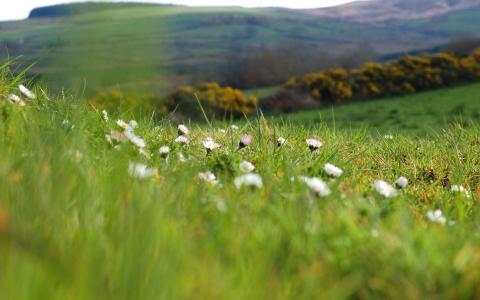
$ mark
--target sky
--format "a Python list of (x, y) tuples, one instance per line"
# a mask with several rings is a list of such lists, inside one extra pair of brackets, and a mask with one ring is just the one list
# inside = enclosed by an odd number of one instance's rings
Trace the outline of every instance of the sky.
[[(152, 2), (178, 4), (186, 5), (199, 6), (240, 6), (251, 7), (270, 6), (296, 8), (313, 8), (331, 6), (352, 2), (351, 0), (158, 0), (130, 0), (127, 2)], [(0, 0), (0, 20), (12, 20), (23, 19), (27, 17), (32, 8), (49, 5), (70, 2), (81, 2), (77, 0), (74, 1), (70, 0)]]

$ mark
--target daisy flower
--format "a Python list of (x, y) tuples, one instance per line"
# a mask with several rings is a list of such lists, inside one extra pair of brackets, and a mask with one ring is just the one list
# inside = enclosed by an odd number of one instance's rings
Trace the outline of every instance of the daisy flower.
[(131, 143), (140, 148), (142, 148), (146, 147), (146, 143), (143, 139), (139, 137), (134, 134), (132, 129), (128, 128), (130, 129), (125, 130), (124, 133), (125, 136)]
[(328, 163), (324, 165), (324, 169), (325, 171), (329, 176), (338, 178), (339, 177), (343, 174), (343, 170), (333, 165), (333, 164)]
[(138, 127), (138, 125), (137, 121), (133, 120), (131, 120), (128, 124), (128, 126), (132, 129), (134, 129)]
[(21, 93), (28, 98), (33, 100), (34, 99), (36, 98), (36, 95), (30, 90), (23, 85), (19, 85), (19, 87), (18, 87)]
[(140, 179), (146, 179), (157, 175), (157, 169), (153, 168), (149, 168), (149, 167), (143, 164), (130, 162), (129, 165), (128, 171), (130, 176)]
[(8, 100), (13, 103), (19, 104), (24, 101), (18, 96), (14, 94), (10, 94), (8, 97)]
[(182, 136), (183, 135), (187, 135), (189, 134), (189, 130), (185, 125), (181, 124), (180, 125), (179, 124), (177, 128), (178, 134), (178, 135)]
[(312, 152), (319, 149), (323, 146), (323, 143), (316, 139), (310, 138), (305, 140), (309, 148)]
[(462, 193), (468, 198), (470, 197), (470, 193), (467, 189), (462, 186), (458, 185), (454, 185), (451, 187), (451, 191), (453, 192)]
[(108, 113), (106, 110), (102, 110), (102, 114), (103, 118), (105, 121), (106, 122), (110, 121), (109, 120)]
[(233, 130), (231, 131), (236, 131), (240, 128), (236, 125), (232, 125), (229, 127)]
[(170, 151), (170, 147), (168, 146), (163, 146), (159, 148), (159, 153), (160, 153), (162, 157), (164, 157), (168, 156), (168, 155)]
[(234, 181), (234, 185), (235, 185), (237, 189), (239, 189), (243, 186), (248, 186), (252, 187), (261, 188), (263, 187), (263, 182), (261, 176), (257, 174), (253, 173), (248, 173), (235, 178)]
[(373, 185), (374, 189), (379, 193), (385, 197), (387, 198), (391, 198), (397, 196), (398, 194), (397, 190), (391, 185), (388, 183), (382, 180), (376, 180)]
[(198, 176), (200, 180), (205, 182), (213, 186), (217, 185), (218, 183), (218, 181), (215, 175), (211, 172), (207, 171), (208, 172), (200, 172), (198, 175)]
[(248, 146), (252, 141), (253, 137), (250, 135), (247, 134), (243, 135), (239, 142), (239, 150)]
[(239, 168), (241, 172), (246, 173), (251, 173), (255, 168), (255, 166), (251, 163), (247, 161), (244, 161), (240, 163)]
[(286, 142), (286, 139), (282, 137), (279, 137), (277, 140), (277, 146), (279, 147), (283, 146)]
[(301, 175), (300, 180), (304, 182), (310, 190), (316, 194), (321, 197), (325, 197), (330, 195), (331, 194), (331, 190), (330, 189), (325, 182), (318, 178), (313, 178), (302, 176)]
[(203, 145), (206, 150), (207, 150), (207, 154), (212, 151), (220, 147), (221, 147), (221, 145), (217, 143), (210, 137), (208, 137), (203, 141)]
[(394, 138), (393, 135), (389, 134), (388, 134), (384, 136), (384, 139), (391, 140), (395, 139)]
[(395, 183), (396, 187), (400, 189), (402, 189), (406, 188), (409, 182), (407, 178), (403, 176), (399, 178), (395, 181)]
[(183, 135), (178, 136), (175, 140), (175, 142), (182, 144), (188, 145), (190, 141), (191, 140), (187, 139), (189, 138)]
[(129, 124), (124, 121), (120, 119), (116, 121), (116, 124), (120, 127), (124, 129), (128, 129), (130, 127)]
[(429, 220), (443, 225), (446, 223), (446, 219), (441, 210), (438, 209), (434, 211), (428, 211), (426, 215)]

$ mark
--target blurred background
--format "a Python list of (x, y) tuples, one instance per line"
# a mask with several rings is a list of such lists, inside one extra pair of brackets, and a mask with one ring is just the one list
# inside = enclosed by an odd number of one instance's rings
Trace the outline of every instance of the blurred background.
[[(284, 87), (291, 78), (302, 78), (306, 74), (332, 69), (349, 71), (363, 66), (368, 62), (387, 64), (407, 55), (412, 56), (448, 53), (457, 57), (468, 57), (480, 44), (480, 0), (373, 0), (352, 2), (340, 1), (296, 1), (297, 5), (316, 8), (246, 8), (227, 6), (229, 1), (219, 1), (225, 6), (195, 7), (170, 4), (123, 2), (79, 2), (36, 7), (37, 1), (26, 1), (21, 4), (2, 4), (2, 19), (19, 18), (31, 6), (28, 18), (0, 22), (0, 59), (12, 58), (21, 66), (32, 66), (27, 73), (30, 79), (47, 83), (52, 91), (59, 92), (63, 89), (99, 104), (120, 97), (125, 102), (150, 102), (156, 105), (180, 86), (194, 86), (204, 82), (216, 82), (219, 86), (240, 89), (246, 96), (254, 96), (273, 112), (289, 112), (295, 108), (303, 109), (316, 108), (342, 101), (342, 97), (331, 91), (312, 93), (312, 87), (303, 88), (303, 92), (286, 95)], [(352, 98), (374, 98), (413, 92), (409, 87), (400, 92), (389, 92), (357, 97), (354, 89)], [(474, 81), (480, 73), (476, 68), (470, 77), (456, 80), (450, 83)], [(415, 91), (424, 89), (402, 79), (401, 86), (412, 85)], [(203, 4), (208, 2), (186, 0), (182, 3)], [(450, 84), (442, 76), (442, 83), (433, 87)], [(272, 4), (257, 1), (246, 5)], [(182, 101), (170, 96), (171, 101)]]

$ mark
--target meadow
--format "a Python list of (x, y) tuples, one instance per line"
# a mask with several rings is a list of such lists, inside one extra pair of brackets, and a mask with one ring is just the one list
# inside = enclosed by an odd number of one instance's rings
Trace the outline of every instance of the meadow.
[[(340, 126), (350, 113), (339, 106), (335, 114), (335, 124), (317, 121), (309, 126), (291, 121), (275, 122), (261, 116), (236, 123), (224, 122), (185, 124), (189, 132), (167, 117), (158, 121), (149, 115), (135, 115), (128, 111), (96, 111), (74, 96), (49, 94), (45, 86), (32, 87), (37, 98), (28, 100), (21, 106), (6, 99), (11, 92), (19, 95), (18, 86), (26, 83), (23, 76), (13, 76), (4, 66), (0, 73), (0, 285), (3, 299), (341, 299), (474, 299), (480, 297), (480, 208), (480, 128), (477, 121), (466, 127), (461, 123), (445, 125), (442, 131), (423, 137), (400, 131), (386, 135), (365, 129), (348, 130)], [(412, 115), (413, 108), (423, 106), (436, 109), (435, 100), (445, 103), (455, 95), (467, 97), (478, 85), (421, 94), (389, 102), (398, 107), (400, 116)], [(377, 116), (369, 110), (384, 105), (379, 102), (351, 104), (364, 106), (369, 116)], [(402, 181), (396, 189), (394, 182), (403, 175), (409, 182)]]

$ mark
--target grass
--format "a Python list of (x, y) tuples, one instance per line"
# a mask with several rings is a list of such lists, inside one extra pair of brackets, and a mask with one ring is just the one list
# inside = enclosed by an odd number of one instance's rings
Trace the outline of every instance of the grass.
[(61, 18), (33, 19), (21, 21), (0, 23), (0, 58), (21, 56), (26, 64), (37, 63), (30, 73), (38, 76), (54, 90), (59, 91), (64, 88), (80, 95), (92, 96), (100, 90), (117, 88), (130, 93), (151, 92), (162, 93), (168, 91), (174, 86), (196, 80), (200, 74), (211, 73), (210, 77), (215, 78), (215, 68), (230, 50), (280, 44), (310, 45), (337, 51), (350, 48), (357, 43), (369, 43), (396, 53), (418, 47), (424, 49), (440, 43), (457, 34), (475, 34), (479, 31), (478, 12), (456, 12), (444, 18), (427, 19), (409, 24), (353, 24), (312, 16), (296, 11), (272, 9), (247, 9), (231, 7), (207, 8), (195, 8), (176, 6), (157, 6), (83, 3), (63, 6), (60, 10), (68, 15)]
[[(133, 116), (120, 111), (111, 113), (108, 121), (75, 98), (47, 96), (36, 88), (38, 98), (22, 108), (0, 100), (0, 288), (3, 299), (343, 299), (426, 299), (474, 299), (480, 297), (480, 208), (480, 126), (464, 128), (459, 124), (431, 137), (418, 138), (398, 133), (390, 140), (363, 130), (343, 130), (322, 123), (307, 127), (292, 123), (267, 125), (260, 119), (245, 123), (239, 131), (222, 133), (215, 128), (189, 123), (191, 144), (183, 148), (173, 142), (177, 128), (167, 119), (154, 121), (148, 116)], [(105, 141), (105, 134), (120, 129), (114, 122), (121, 118), (127, 120), (136, 118), (140, 125), (134, 132), (145, 139), (151, 158), (146, 160), (133, 145), (126, 143), (116, 150)], [(239, 175), (238, 164), (244, 160), (252, 162), (263, 179), (263, 188), (237, 190), (232, 181)], [(392, 182), (400, 176), (406, 176), (411, 183), (394, 198), (385, 198), (373, 190), (372, 184), (377, 178)], [(325, 180), (333, 193), (327, 197), (316, 197), (298, 180), (292, 183), (291, 176), (315, 176)], [(129, 162), (141, 162), (158, 169), (158, 176), (143, 180), (128, 176)], [(4, 69), (0, 74), (0, 99), (15, 90), (22, 77), (13, 78)], [(207, 156), (200, 142), (209, 135), (224, 146)], [(322, 170), (327, 161), (345, 170), (339, 179), (329, 179)], [(428, 220), (426, 213), (439, 208), (453, 225), (444, 225)], [(198, 180), (197, 173), (213, 171), (221, 184), (213, 187)], [(304, 142), (308, 136), (323, 139), (324, 147), (312, 155)], [(244, 133), (253, 134), (253, 144), (236, 152), (238, 138)], [(462, 185), (470, 191), (471, 197), (449, 191), (454, 184)], [(157, 153), (161, 145), (171, 146), (168, 163)], [(280, 149), (275, 146), (279, 134), (288, 140)], [(182, 163), (176, 156), (181, 150), (188, 159)]]
[(455, 122), (460, 123), (465, 127), (480, 123), (480, 83), (476, 83), (462, 86), (418, 93), (402, 97), (396, 97), (370, 101), (350, 103), (333, 107), (307, 111), (276, 117), (296, 124), (300, 123), (305, 125), (326, 124), (330, 127), (335, 126), (344, 129), (358, 129), (367, 127), (371, 130), (386, 134), (400, 132), (418, 135), (434, 134), (440, 130), (448, 127)]

